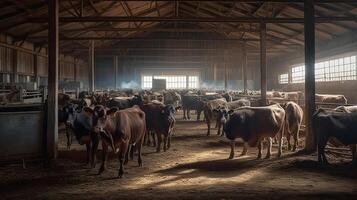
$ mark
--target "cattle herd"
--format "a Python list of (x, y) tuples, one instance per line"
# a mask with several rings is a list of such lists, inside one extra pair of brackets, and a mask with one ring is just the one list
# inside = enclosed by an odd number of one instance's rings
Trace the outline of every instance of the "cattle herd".
[[(255, 100), (247, 95), (241, 95), (236, 92), (211, 92), (196, 90), (169, 90), (160, 92), (127, 90), (123, 91), (97, 92), (93, 94), (82, 92), (76, 100), (65, 94), (59, 94), (59, 124), (65, 125), (67, 138), (67, 149), (71, 148), (73, 135), (81, 145), (86, 145), (87, 153), (87, 162), (94, 168), (96, 163), (96, 152), (101, 141), (103, 155), (99, 173), (103, 172), (106, 168), (107, 153), (109, 149), (118, 155), (120, 165), (118, 176), (123, 177), (123, 165), (127, 163), (129, 159), (133, 159), (134, 152), (137, 153), (139, 167), (143, 165), (141, 153), (142, 145), (155, 146), (157, 152), (166, 151), (170, 148), (176, 120), (174, 115), (179, 109), (183, 111), (183, 120), (191, 119), (190, 111), (194, 110), (197, 115), (197, 121), (201, 120), (201, 114), (207, 126), (207, 136), (211, 135), (211, 124), (214, 120), (217, 130), (217, 135), (225, 136), (230, 142), (231, 151), (228, 159), (234, 158), (235, 141), (238, 137), (244, 141), (242, 155), (247, 154), (248, 146), (259, 148), (257, 158), (262, 158), (263, 142), (267, 142), (268, 146), (266, 158), (271, 158), (273, 142), (278, 142), (278, 156), (282, 155), (283, 139), (287, 138), (288, 150), (296, 151), (299, 146), (299, 134), (303, 119), (303, 111), (299, 104), (302, 94), (301, 92), (269, 92), (267, 106), (260, 106), (261, 102)], [(357, 106), (340, 106), (334, 109), (318, 109), (313, 117), (313, 128), (318, 150), (318, 161), (322, 164), (328, 164), (324, 151), (326, 145), (330, 138), (333, 138), (331, 143), (349, 145), (353, 155), (353, 161), (356, 162), (357, 124)], [(339, 95), (316, 95), (316, 99), (324, 103), (334, 103), (347, 104), (346, 97)], [(294, 139), (291, 145), (291, 135)]]

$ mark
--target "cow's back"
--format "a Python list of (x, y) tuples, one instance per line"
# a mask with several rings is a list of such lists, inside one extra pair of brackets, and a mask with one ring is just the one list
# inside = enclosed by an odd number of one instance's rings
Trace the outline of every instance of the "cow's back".
[(146, 128), (145, 115), (146, 114), (137, 107), (133, 107), (123, 110), (121, 110), (115, 113), (115, 117), (117, 121), (116, 125), (117, 133), (122, 134), (124, 134), (120, 136), (124, 139), (129, 139), (130, 137), (130, 143), (134, 143), (139, 142), (139, 141), (144, 135)]

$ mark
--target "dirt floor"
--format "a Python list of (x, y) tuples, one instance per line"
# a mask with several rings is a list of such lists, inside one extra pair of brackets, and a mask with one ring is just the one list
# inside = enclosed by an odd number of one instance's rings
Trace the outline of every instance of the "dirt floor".
[(320, 167), (316, 161), (316, 155), (300, 155), (287, 152), (286, 147), (282, 158), (276, 158), (277, 147), (273, 147), (273, 155), (271, 159), (256, 160), (257, 148), (249, 148), (249, 156), (239, 157), (242, 147), (241, 143), (237, 144), (235, 160), (228, 160), (230, 148), (226, 139), (215, 135), (206, 136), (206, 128), (204, 122), (186, 121), (178, 120), (172, 142), (172, 148), (166, 152), (156, 153), (154, 147), (145, 146), (143, 152), (144, 167), (140, 168), (135, 160), (129, 162), (125, 169), (126, 173), (124, 179), (117, 179), (118, 161), (113, 154), (108, 164), (108, 170), (101, 175), (96, 175), (99, 168), (99, 162), (94, 170), (89, 168), (85, 165), (85, 147), (75, 144), (69, 152), (65, 147), (65, 137), (62, 132), (60, 136), (59, 159), (49, 167), (39, 163), (28, 163), (25, 170), (19, 165), (9, 165), (0, 167), (0, 199), (281, 199), (285, 198), (294, 199), (357, 199), (357, 168), (352, 166), (349, 152), (342, 158), (338, 158), (333, 154), (328, 154), (332, 165), (325, 167)]

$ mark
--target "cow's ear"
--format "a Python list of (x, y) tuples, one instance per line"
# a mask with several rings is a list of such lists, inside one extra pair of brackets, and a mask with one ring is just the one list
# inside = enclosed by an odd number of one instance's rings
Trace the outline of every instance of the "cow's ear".
[(92, 108), (88, 107), (84, 107), (83, 109), (84, 111), (89, 113), (94, 114), (94, 110)]
[(182, 108), (181, 106), (177, 106), (176, 108), (175, 106), (175, 111), (177, 111)]

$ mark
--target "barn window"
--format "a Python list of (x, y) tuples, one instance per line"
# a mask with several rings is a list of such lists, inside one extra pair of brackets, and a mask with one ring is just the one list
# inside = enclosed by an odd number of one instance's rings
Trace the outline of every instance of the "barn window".
[(186, 88), (186, 76), (154, 76), (154, 79), (165, 79), (166, 81), (166, 89), (182, 89)]
[(289, 81), (288, 74), (280, 74), (279, 77), (279, 84), (287, 84)]
[(199, 84), (199, 81), (198, 76), (188, 76), (188, 88), (193, 89), (198, 88)]
[[(356, 65), (356, 56), (349, 56), (335, 59), (331, 59), (321, 62), (315, 63), (315, 78), (316, 82), (340, 81), (351, 80), (356, 80), (356, 74), (357, 70)], [(304, 82), (305, 76), (305, 66), (298, 66), (292, 68), (292, 83), (300, 83)]]
[(305, 66), (296, 66), (298, 67), (293, 67), (292, 70), (292, 83), (300, 83), (304, 82), (305, 78)]
[(142, 80), (141, 83), (142, 85), (142, 89), (151, 89), (152, 87), (152, 76), (142, 76)]
[(4, 73), (0, 73), (0, 83), (10, 83), (10, 74)]

